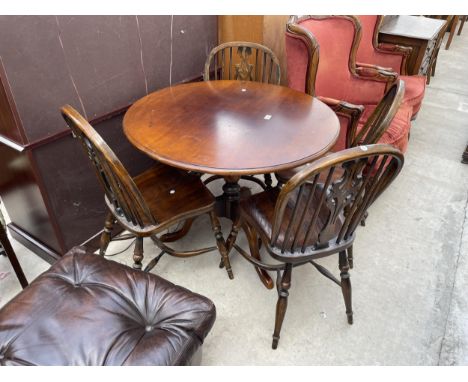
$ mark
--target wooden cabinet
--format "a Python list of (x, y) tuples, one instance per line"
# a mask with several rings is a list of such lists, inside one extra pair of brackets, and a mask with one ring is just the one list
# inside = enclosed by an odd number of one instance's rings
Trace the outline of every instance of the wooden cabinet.
[(415, 16), (386, 16), (379, 33), (379, 42), (384, 42), (406, 46), (410, 46), (412, 50), (411, 54), (407, 61), (407, 72), (409, 75), (426, 74), (429, 68), (430, 61), (440, 31), (445, 24), (445, 20), (439, 20)]
[(87, 117), (133, 174), (142, 171), (153, 163), (150, 159), (132, 147), (123, 134), (121, 123), (124, 112), (133, 102), (150, 92), (180, 82), (200, 79), (207, 53), (217, 44), (217, 16), (0, 16), (0, 196), (11, 219), (10, 232), (20, 241), (51, 262), (73, 246), (81, 244), (101, 231), (105, 216), (103, 193), (92, 169), (77, 142), (72, 139), (70, 131), (60, 115), (59, 107), (69, 103)]

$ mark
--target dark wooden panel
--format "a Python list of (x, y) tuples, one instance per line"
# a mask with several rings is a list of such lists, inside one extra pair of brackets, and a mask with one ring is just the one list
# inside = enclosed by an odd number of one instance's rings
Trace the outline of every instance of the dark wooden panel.
[(1, 135), (20, 144), (24, 143), (25, 139), (24, 132), (20, 123), (18, 114), (11, 95), (11, 91), (9, 87), (8, 80), (5, 73), (2, 60), (0, 55), (0, 135)]
[(72, 104), (81, 110), (80, 103), (70, 75), (61, 44), (55, 16), (0, 16), (0, 52), (11, 89), (28, 141), (36, 140), (58, 132), (61, 128), (61, 118), (57, 110), (65, 101)]
[[(181, 81), (200, 77), (207, 54), (216, 43), (216, 16), (0, 16), (0, 57), (3, 61), (11, 92), (18, 114), (16, 122), (24, 127), (24, 138), (21, 142), (25, 153), (15, 152), (0, 143), (1, 172), (0, 193), (13, 222), (11, 228), (22, 241), (28, 242), (42, 256), (50, 259), (74, 245), (81, 243), (101, 230), (104, 217), (103, 195), (92, 169), (77, 144), (71, 137), (59, 113), (59, 108), (67, 102), (92, 120), (96, 120), (95, 126), (133, 174), (148, 167), (152, 161), (131, 146), (123, 135), (121, 125), (122, 114), (129, 105), (147, 93)], [(19, 129), (12, 132), (14, 109), (10, 102), (2, 111), (8, 138), (17, 141)], [(3, 171), (10, 166), (14, 166), (13, 177), (7, 181)], [(8, 95), (0, 92), (4, 106)], [(6, 149), (15, 155), (3, 155)], [(16, 156), (21, 157), (19, 169), (17, 161)]]
[(19, 242), (27, 248), (34, 253), (38, 255), (43, 259), (51, 264), (61, 257), (62, 255), (52, 249), (39, 240), (32, 236), (26, 231), (19, 227), (13, 223), (8, 224), (9, 231), (13, 238)]
[(173, 20), (172, 35), (172, 61), (171, 82), (172, 84), (186, 80), (202, 73), (204, 69), (205, 61), (210, 52), (217, 44), (217, 16), (174, 16)]
[(136, 100), (146, 93), (144, 66), (141, 58), (142, 50), (136, 16), (58, 16), (58, 26), (63, 44), (63, 49), (70, 72), (74, 80), (85, 110), (85, 118), (91, 119), (115, 109), (128, 105)]
[(143, 56), (144, 67), (146, 75), (148, 88), (148, 92), (152, 92), (158, 89), (169, 86), (169, 77), (171, 61), (171, 16), (137, 16), (138, 25), (140, 34), (143, 51)]
[(58, 252), (61, 252), (59, 244), (48, 214), (43, 198), (27, 153), (16, 151), (6, 146), (0, 144), (0, 193), (3, 202), (12, 222), (33, 237), (47, 246)]

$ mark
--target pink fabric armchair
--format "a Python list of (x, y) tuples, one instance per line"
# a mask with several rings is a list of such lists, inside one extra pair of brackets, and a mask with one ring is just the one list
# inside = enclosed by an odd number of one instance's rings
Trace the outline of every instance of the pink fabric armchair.
[(425, 76), (413, 75), (407, 75), (406, 66), (406, 62), (411, 52), (412, 47), (405, 47), (392, 44), (378, 43), (378, 33), (383, 20), (383, 16), (371, 15), (361, 15), (356, 17), (358, 18), (362, 29), (362, 37), (357, 52), (357, 66), (365, 66), (369, 63), (388, 68), (400, 74), (400, 78), (405, 82), (406, 90), (404, 99), (404, 103), (412, 106), (413, 110), (412, 117), (415, 118), (421, 106), (424, 97), (426, 81)]
[[(349, 110), (354, 110), (353, 118), (340, 116), (341, 132), (333, 151), (341, 150), (346, 148), (346, 139), (348, 131), (355, 128), (352, 124), (356, 123), (361, 127), (383, 97), (387, 89), (399, 78), (398, 74), (377, 66), (369, 65), (358, 67), (356, 63), (356, 54), (361, 35), (361, 30), (359, 22), (355, 16), (306, 16), (300, 17), (292, 16), (288, 22), (286, 36), (286, 47), (289, 87), (305, 92), (323, 99), (335, 99), (335, 103), (346, 102)], [(404, 152), (407, 147), (412, 107), (403, 102), (387, 130), (377, 142), (391, 144)], [(355, 105), (362, 105), (360, 111)]]

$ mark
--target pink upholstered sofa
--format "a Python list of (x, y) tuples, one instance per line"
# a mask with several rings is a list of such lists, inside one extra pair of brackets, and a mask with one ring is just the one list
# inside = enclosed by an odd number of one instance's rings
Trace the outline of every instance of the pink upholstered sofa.
[[(353, 123), (357, 123), (357, 132), (361, 129), (365, 122), (384, 95), (387, 89), (399, 79), (399, 74), (374, 65), (356, 66), (356, 55), (361, 36), (361, 27), (358, 19), (353, 16), (306, 16), (300, 17), (292, 16), (287, 24), (286, 41), (287, 66), (289, 87), (325, 99), (330, 103), (334, 100), (338, 104), (345, 101), (347, 108), (341, 108), (342, 112), (339, 116), (341, 127), (340, 136), (333, 150), (341, 150), (346, 148), (347, 134)], [(390, 144), (405, 152), (407, 148), (410, 123), (413, 112), (412, 106), (407, 103), (403, 102), (388, 128), (378, 142)], [(357, 105), (362, 105), (360, 111)]]
[(426, 77), (421, 75), (407, 75), (406, 62), (409, 57), (412, 48), (397, 45), (378, 42), (378, 33), (383, 20), (383, 16), (371, 15), (361, 15), (356, 17), (358, 17), (362, 30), (362, 37), (358, 48), (356, 57), (358, 66), (362, 65), (361, 63), (373, 64), (391, 69), (391, 70), (400, 74), (400, 78), (405, 82), (406, 90), (403, 102), (413, 107), (413, 118), (415, 118), (421, 107), (425, 92), (426, 81)]

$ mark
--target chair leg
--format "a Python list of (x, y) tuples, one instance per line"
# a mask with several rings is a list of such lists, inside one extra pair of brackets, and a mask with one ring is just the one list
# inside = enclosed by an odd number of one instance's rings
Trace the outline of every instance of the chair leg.
[(450, 46), (459, 20), (459, 16), (454, 16), (452, 22), (451, 28), (449, 33), (449, 37), (447, 41), (445, 49), (448, 50)]
[(466, 15), (461, 17), (461, 21), (459, 29), (457, 35), (461, 35), (462, 30), (465, 22), (468, 16), (467, 17)]
[(100, 248), (99, 255), (104, 256), (105, 254), (111, 238), (111, 234), (115, 219), (112, 213), (108, 212), (105, 222), (104, 228), (100, 240)]
[[(249, 244), (250, 253), (252, 257), (261, 262), (261, 258), (259, 248), (259, 243), (260, 241), (255, 232), (249, 225), (245, 224), (244, 223), (243, 228), (245, 233)], [(261, 281), (267, 289), (273, 289), (273, 281), (266, 270), (255, 267), (255, 269)]]
[(288, 297), (291, 284), (292, 264), (286, 264), (285, 269), (281, 278), (280, 277), (280, 271), (278, 271), (277, 282), (278, 299), (276, 307), (275, 327), (273, 335), (272, 348), (276, 349), (278, 345), (280, 337), (280, 333), (283, 322), (287, 308)]
[(215, 237), (218, 249), (221, 255), (222, 259), (222, 263), (227, 272), (229, 278), (232, 279), (234, 278), (228, 254), (228, 251), (222, 235), (221, 226), (218, 218), (214, 212), (211, 212), (210, 215), (211, 222)]
[(143, 237), (136, 237), (133, 258), (134, 262), (133, 267), (135, 269), (142, 269), (143, 251)]
[(350, 270), (351, 269), (353, 269), (353, 246), (351, 245), (347, 250), (347, 257)]
[(271, 174), (264, 174), (264, 182), (266, 186), (267, 189), (271, 189), (272, 187), (272, 178)]
[(365, 226), (366, 224), (366, 220), (368, 217), (368, 212), (366, 211), (363, 216), (360, 222), (361, 227), (362, 226)]
[(348, 324), (353, 324), (352, 299), (352, 294), (351, 287), (350, 276), (348, 272), (350, 267), (349, 265), (346, 251), (341, 251), (339, 254), (339, 265), (341, 281), (341, 286), (342, 292), (344, 299), (346, 308), (346, 312)]

